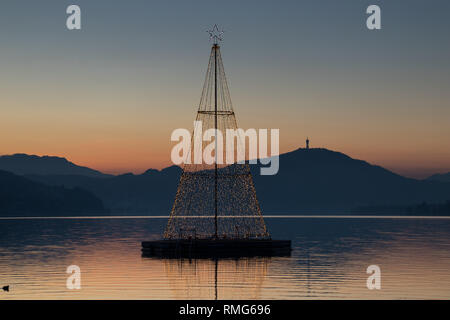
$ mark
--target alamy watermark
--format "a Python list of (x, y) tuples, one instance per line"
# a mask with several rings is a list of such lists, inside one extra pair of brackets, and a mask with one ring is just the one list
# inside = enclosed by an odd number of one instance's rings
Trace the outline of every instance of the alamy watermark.
[[(68, 30), (81, 30), (81, 9), (79, 5), (72, 4), (67, 7), (66, 12), (69, 15), (66, 20), (66, 26)], [(369, 15), (366, 20), (366, 25), (369, 30), (381, 30), (381, 8), (377, 5), (369, 5), (366, 10), (366, 14), (370, 14)]]
[(81, 8), (77, 5), (71, 5), (67, 7), (66, 12), (69, 15), (66, 20), (66, 26), (68, 30), (80, 30), (81, 28)]
[(367, 278), (366, 285), (369, 290), (371, 290), (375, 289), (380, 290), (381, 288), (381, 270), (379, 266), (377, 265), (371, 265), (367, 267), (366, 273), (371, 275)]
[(71, 265), (67, 267), (66, 272), (66, 273), (70, 274), (66, 281), (66, 285), (67, 289), (74, 290), (74, 289), (78, 290), (81, 289), (81, 270), (79, 266), (75, 265)]
[(192, 137), (189, 130), (182, 128), (175, 129), (172, 133), (171, 137), (171, 141), (179, 141), (172, 149), (171, 156), (172, 162), (177, 165), (186, 164), (210, 165), (215, 164), (222, 165), (242, 164), (247, 161), (251, 164), (255, 164), (259, 162), (264, 166), (260, 168), (260, 175), (276, 175), (279, 169), (279, 129), (270, 129), (270, 154), (268, 153), (269, 145), (269, 129), (250, 129), (244, 130), (240, 128), (234, 129), (226, 129), (224, 134), (220, 129), (210, 128), (203, 132), (203, 125), (202, 121), (194, 121), (194, 136)]

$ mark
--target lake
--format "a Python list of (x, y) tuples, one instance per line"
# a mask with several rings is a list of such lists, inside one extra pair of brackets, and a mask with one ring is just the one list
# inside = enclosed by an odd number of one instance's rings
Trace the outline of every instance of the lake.
[[(355, 217), (298, 217), (268, 217), (265, 221), (274, 239), (292, 239), (293, 252), (290, 257), (255, 258), (210, 260), (206, 259), (188, 260), (148, 258), (141, 257), (140, 241), (160, 238), (167, 221), (167, 217), (104, 217), (59, 219), (49, 218), (27, 219), (0, 219), (0, 287), (10, 284), (10, 292), (0, 292), (0, 299), (365, 299), (450, 299), (450, 218)], [(81, 290), (70, 290), (66, 288), (67, 273), (66, 268), (70, 265), (78, 265), (81, 270)], [(378, 265), (381, 270), (381, 290), (369, 290), (366, 285), (367, 276), (366, 270), (369, 265)]]

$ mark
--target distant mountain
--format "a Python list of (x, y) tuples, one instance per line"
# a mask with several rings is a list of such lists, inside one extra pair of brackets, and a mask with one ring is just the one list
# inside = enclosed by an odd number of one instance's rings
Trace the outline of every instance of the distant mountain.
[(271, 176), (259, 176), (258, 165), (252, 169), (258, 197), (265, 213), (290, 213), (322, 211), (345, 211), (361, 206), (384, 205), (403, 205), (416, 204), (424, 202), (439, 203), (450, 199), (450, 184), (445, 184), (432, 181), (423, 181), (407, 178), (391, 172), (379, 166), (372, 165), (364, 161), (353, 159), (344, 154), (324, 149), (298, 149), (280, 156), (280, 169), (277, 175)]
[[(280, 168), (278, 174), (273, 176), (260, 176), (260, 165), (251, 165), (257, 196), (264, 214), (284, 214), (326, 212), (330, 213), (347, 212), (352, 209), (365, 206), (380, 206), (415, 205), (423, 202), (432, 203), (442, 203), (450, 199), (450, 183), (405, 178), (378, 166), (372, 165), (364, 161), (352, 159), (344, 154), (324, 149), (299, 149), (280, 156)], [(181, 172), (180, 167), (172, 166), (160, 171), (152, 169), (141, 175), (126, 174), (102, 179), (77, 175), (27, 175), (31, 179), (51, 185), (77, 186), (90, 191), (99, 197), (112, 212), (119, 214), (136, 214), (165, 215), (170, 212), (176, 192)]]
[(440, 203), (432, 203), (432, 204), (425, 202), (419, 204), (411, 205), (385, 205), (365, 206), (357, 207), (350, 212), (359, 215), (370, 215), (374, 214), (379, 215), (398, 215), (421, 216), (427, 215), (438, 216), (450, 216), (450, 200)]
[(89, 168), (76, 165), (64, 158), (52, 156), (41, 156), (22, 154), (15, 154), (13, 155), (8, 155), (0, 156), (0, 170), (8, 171), (20, 175), (32, 174), (43, 175), (80, 175), (99, 178), (110, 176)]
[(160, 171), (151, 169), (140, 175), (135, 175), (131, 173), (105, 178), (96, 178), (78, 175), (27, 175), (26, 177), (46, 184), (70, 187), (80, 187), (90, 191), (102, 199), (105, 205), (115, 213), (124, 215), (133, 214), (138, 214), (163, 215), (168, 214), (173, 202), (181, 172), (181, 168), (177, 166), (171, 166)]
[(427, 178), (426, 180), (433, 181), (450, 182), (450, 171), (449, 173), (441, 174), (435, 174)]
[(0, 216), (29, 216), (42, 215), (46, 216), (50, 215), (85, 214), (99, 213), (104, 214), (108, 212), (104, 207), (101, 200), (89, 192), (79, 188), (69, 189), (64, 187), (50, 186), (30, 180), (12, 173), (0, 170)]

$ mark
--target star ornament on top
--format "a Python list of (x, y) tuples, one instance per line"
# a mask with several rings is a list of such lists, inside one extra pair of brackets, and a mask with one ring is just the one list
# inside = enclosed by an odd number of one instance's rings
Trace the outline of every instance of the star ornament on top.
[(217, 25), (218, 24), (215, 24), (212, 29), (207, 31), (209, 33), (210, 39), (213, 43), (214, 44), (218, 44), (218, 42), (223, 40), (222, 36), (223, 36), (224, 31), (219, 29)]

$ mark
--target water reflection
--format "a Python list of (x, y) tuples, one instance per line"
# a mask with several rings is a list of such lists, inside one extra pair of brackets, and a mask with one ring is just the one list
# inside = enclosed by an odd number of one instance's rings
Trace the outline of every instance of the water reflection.
[[(271, 258), (267, 257), (251, 258), (227, 259), (161, 259), (165, 270), (169, 285), (173, 293), (174, 299), (261, 299), (261, 289), (266, 277), (269, 263)], [(156, 258), (145, 258), (148, 259), (160, 260)]]
[[(141, 219), (105, 220), (48, 220), (0, 221), (0, 285), (11, 285), (10, 292), (1, 294), (0, 299), (213, 299), (353, 299), (450, 298), (450, 220), (338, 219), (267, 219), (267, 223), (274, 237), (292, 239), (293, 251), (290, 257), (255, 258), (210, 260), (206, 259), (187, 260), (146, 258), (141, 257), (140, 241), (158, 238), (166, 223), (166, 219)], [(72, 264), (80, 265), (82, 273), (82, 287), (81, 291), (67, 290), (66, 285), (66, 267)], [(382, 290), (366, 289), (366, 267), (372, 264), (380, 265), (382, 272)]]

